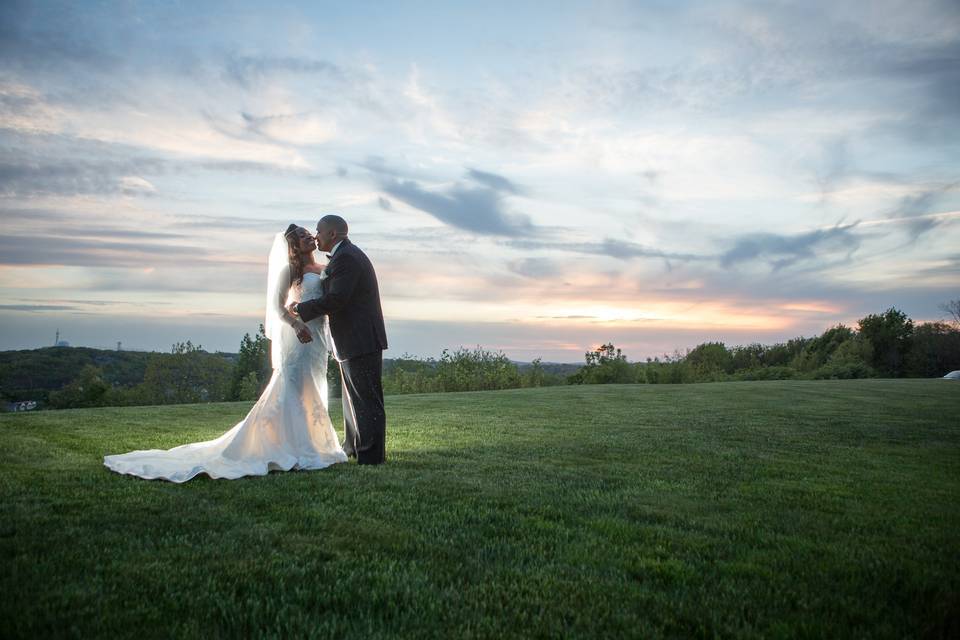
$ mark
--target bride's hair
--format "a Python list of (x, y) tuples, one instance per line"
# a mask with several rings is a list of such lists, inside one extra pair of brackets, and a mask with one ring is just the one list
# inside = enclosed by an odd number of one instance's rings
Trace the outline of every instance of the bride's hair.
[(288, 253), (288, 258), (290, 269), (290, 284), (301, 284), (304, 272), (303, 265), (303, 256), (299, 249), (300, 239), (296, 232), (299, 226), (295, 224), (290, 224), (284, 234), (287, 243)]

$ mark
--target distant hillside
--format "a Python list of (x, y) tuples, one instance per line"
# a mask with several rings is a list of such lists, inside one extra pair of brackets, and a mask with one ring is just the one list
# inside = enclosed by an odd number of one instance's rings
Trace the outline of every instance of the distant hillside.
[[(12, 400), (45, 400), (50, 391), (59, 390), (75, 378), (78, 372), (86, 365), (92, 365), (102, 369), (104, 380), (118, 387), (132, 387), (142, 381), (149, 360), (155, 352), (123, 351), (98, 349), (83, 347), (46, 347), (38, 349), (0, 352), (0, 397)], [(222, 353), (221, 355), (232, 362), (236, 362), (237, 354)]]
[[(0, 351), (0, 398), (8, 400), (47, 400), (50, 391), (59, 390), (75, 379), (82, 368), (87, 365), (95, 366), (103, 371), (103, 378), (113, 386), (121, 388), (131, 388), (143, 381), (148, 362), (158, 352), (122, 351), (81, 347), (46, 347), (32, 350)], [(542, 362), (540, 366), (547, 374), (565, 377), (579, 370), (582, 365), (576, 364)], [(384, 375), (389, 376), (396, 366), (410, 360), (384, 358)], [(233, 364), (237, 362), (238, 354), (228, 353), (216, 353)], [(522, 374), (533, 365), (529, 362), (513, 362)], [(428, 366), (435, 366), (434, 361), (421, 361)]]

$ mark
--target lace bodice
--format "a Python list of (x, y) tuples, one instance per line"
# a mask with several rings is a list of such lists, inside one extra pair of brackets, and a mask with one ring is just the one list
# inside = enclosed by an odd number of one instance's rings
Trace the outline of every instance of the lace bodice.
[(300, 300), (308, 300), (320, 297), (322, 290), (322, 282), (325, 278), (324, 276), (313, 272), (304, 272), (301, 288), (301, 295)]

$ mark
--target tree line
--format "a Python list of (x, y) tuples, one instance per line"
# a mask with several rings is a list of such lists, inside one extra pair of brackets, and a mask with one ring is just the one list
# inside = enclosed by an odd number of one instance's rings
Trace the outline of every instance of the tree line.
[(881, 377), (940, 377), (951, 371), (960, 369), (960, 300), (951, 304), (956, 311), (951, 322), (930, 322), (917, 325), (903, 311), (893, 308), (879, 314), (871, 314), (859, 320), (856, 329), (840, 325), (829, 328), (819, 336), (807, 338), (800, 337), (773, 345), (751, 344), (729, 348), (721, 342), (704, 343), (682, 354), (666, 355), (631, 364), (624, 354), (611, 343), (585, 354), (585, 366), (568, 378), (568, 382), (577, 384), (606, 383), (685, 383), (733, 380), (818, 379), (843, 379)]
[[(514, 363), (501, 352), (482, 348), (445, 350), (438, 359), (407, 356), (384, 360), (384, 392), (390, 394), (491, 390), (573, 384), (636, 383), (669, 384), (731, 380), (832, 379), (879, 377), (938, 377), (960, 368), (960, 300), (943, 307), (952, 314), (952, 322), (916, 323), (896, 307), (860, 319), (855, 329), (839, 324), (812, 338), (801, 337), (772, 345), (752, 344), (729, 347), (719, 342), (706, 342), (686, 352), (633, 362), (610, 342), (585, 353), (583, 366), (544, 363), (539, 358), (528, 364)], [(24, 355), (37, 352), (7, 352), (0, 381), (0, 393), (8, 400), (35, 399), (48, 408), (68, 408), (256, 400), (271, 377), (270, 346), (261, 326), (257, 334), (243, 336), (238, 354), (209, 353), (189, 341), (172, 345), (170, 353), (120, 353), (78, 348), (41, 349), (36, 357), (42, 366), (27, 367)], [(332, 358), (328, 367), (328, 384), (332, 397), (340, 397), (340, 370)], [(63, 362), (75, 364), (73, 376)], [(31, 385), (48, 386), (28, 393)], [(57, 364), (56, 355), (67, 359)]]

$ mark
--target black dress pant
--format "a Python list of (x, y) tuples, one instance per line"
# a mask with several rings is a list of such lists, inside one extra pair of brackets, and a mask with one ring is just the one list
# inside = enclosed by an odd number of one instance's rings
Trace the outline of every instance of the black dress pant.
[(356, 456), (358, 464), (380, 464), (385, 462), (385, 433), (386, 423), (382, 383), (382, 351), (378, 351), (348, 359), (339, 363), (342, 377), (342, 402), (345, 426), (345, 440), (342, 447), (349, 456)]

